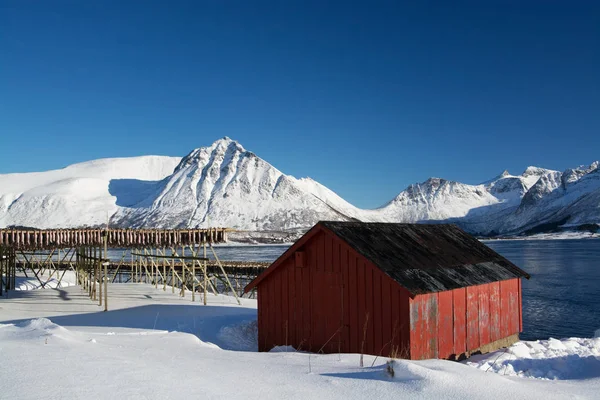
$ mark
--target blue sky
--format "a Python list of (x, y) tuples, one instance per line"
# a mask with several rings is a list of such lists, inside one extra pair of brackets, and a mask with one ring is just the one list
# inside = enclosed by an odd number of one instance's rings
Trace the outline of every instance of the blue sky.
[(242, 1), (6, 1), (0, 3), (0, 173), (46, 170), (96, 158), (152, 154), (181, 155), (228, 135), (287, 174), (312, 177), (360, 207), (375, 207), (385, 203), (410, 184), (435, 176), (476, 184), (507, 170), (517, 174), (530, 164), (559, 170), (600, 159), (600, 2), (530, 1), (416, 2)]

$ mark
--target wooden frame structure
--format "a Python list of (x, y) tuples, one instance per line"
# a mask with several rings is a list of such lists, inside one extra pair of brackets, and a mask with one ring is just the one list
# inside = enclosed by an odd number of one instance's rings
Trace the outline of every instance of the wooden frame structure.
[[(87, 292), (91, 299), (108, 311), (108, 284), (117, 282), (150, 283), (166, 290), (169, 285), (174, 294), (177, 287), (180, 296), (185, 297), (187, 292), (191, 292), (191, 300), (195, 301), (198, 293), (206, 305), (208, 292), (232, 294), (239, 304), (243, 285), (259, 275), (270, 264), (257, 262), (221, 261), (212, 244), (226, 242), (228, 229), (222, 228), (174, 230), (93, 229), (28, 230), (0, 229), (0, 295), (8, 290), (14, 290), (16, 271), (21, 270), (27, 278), (30, 271), (43, 289), (53, 280), (52, 284), (60, 288), (66, 272), (70, 270), (75, 273), (77, 283)], [(115, 260), (114, 250), (122, 250), (122, 255)], [(206, 255), (209, 249), (214, 259), (210, 260)], [(109, 257), (109, 248), (114, 256)]]

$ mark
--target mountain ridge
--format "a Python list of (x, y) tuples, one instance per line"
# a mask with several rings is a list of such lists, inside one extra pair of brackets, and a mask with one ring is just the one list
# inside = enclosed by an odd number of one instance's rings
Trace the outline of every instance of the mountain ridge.
[(112, 226), (169, 228), (184, 227), (226, 226), (246, 231), (283, 231), (307, 229), (319, 220), (358, 220), (370, 222), (451, 222), (474, 234), (489, 236), (526, 233), (539, 226), (566, 227), (600, 224), (600, 165), (597, 161), (561, 172), (532, 166), (519, 175), (512, 175), (506, 170), (491, 180), (475, 185), (433, 177), (423, 182), (412, 184), (384, 205), (375, 209), (359, 209), (327, 187), (310, 178), (297, 178), (285, 174), (234, 140), (225, 137), (208, 146), (195, 149), (184, 157), (149, 156), (96, 160), (71, 165), (59, 170), (31, 173), (0, 175), (0, 226), (16, 225), (46, 228), (105, 224), (108, 216)]

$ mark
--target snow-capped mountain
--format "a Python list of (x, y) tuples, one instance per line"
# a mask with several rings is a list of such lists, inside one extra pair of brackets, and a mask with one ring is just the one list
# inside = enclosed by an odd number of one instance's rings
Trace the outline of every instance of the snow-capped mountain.
[(90, 226), (106, 223), (107, 217), (114, 214), (117, 210), (116, 199), (109, 188), (117, 182), (149, 182), (162, 179), (171, 174), (181, 157), (149, 156), (102, 159), (70, 165), (63, 169), (44, 172), (28, 173), (0, 174), (0, 228), (13, 225), (44, 228)]
[[(324, 194), (327, 189), (305, 180), (298, 180), (281, 172), (251, 152), (247, 151), (238, 143), (225, 137), (209, 147), (196, 149), (183, 158), (172, 174), (156, 185), (154, 190), (147, 198), (140, 198), (138, 203), (132, 207), (120, 209), (113, 219), (119, 225), (167, 227), (208, 226), (218, 225), (251, 230), (282, 230), (308, 226), (322, 219), (346, 219), (341, 206), (336, 208), (343, 200), (336, 200), (333, 205), (328, 204), (327, 197), (314, 194), (321, 189)], [(333, 198), (334, 194), (329, 191), (327, 195)]]
[(190, 227), (223, 226), (252, 231), (278, 231), (308, 228), (320, 220), (350, 220), (402, 222), (453, 222), (474, 233), (485, 235), (508, 234), (600, 223), (600, 180), (599, 163), (560, 172), (531, 166), (519, 175), (512, 175), (506, 171), (492, 179), (475, 186), (436, 178), (410, 186), (381, 208), (370, 210), (359, 209), (346, 201), (328, 188), (309, 178), (298, 179), (285, 174), (229, 138), (222, 138), (210, 146), (196, 149), (183, 158), (154, 156), (118, 159), (105, 159), (76, 164), (60, 170), (38, 173), (0, 175), (0, 226), (69, 227), (104, 224), (108, 214), (112, 225), (136, 227)]

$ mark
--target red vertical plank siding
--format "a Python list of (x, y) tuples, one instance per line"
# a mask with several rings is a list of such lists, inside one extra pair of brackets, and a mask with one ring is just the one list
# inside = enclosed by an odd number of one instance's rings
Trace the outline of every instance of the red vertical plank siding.
[(394, 339), (390, 350), (401, 354), (402, 349), (404, 345), (404, 333), (403, 326), (407, 321), (406, 316), (402, 313), (403, 308), (401, 304), (400, 294), (400, 290), (397, 285), (394, 284), (390, 286), (391, 292), (391, 305), (390, 309), (391, 313), (391, 326)]
[[(365, 284), (365, 274), (364, 261), (358, 257), (356, 261), (357, 277), (357, 290), (356, 294), (357, 300), (357, 318), (358, 340), (359, 350), (361, 349), (364, 338), (364, 331), (365, 321), (367, 324), (367, 330), (373, 315), (369, 315), (367, 321), (367, 312), (369, 311), (366, 307)], [(365, 352), (367, 344), (365, 341)]]
[(356, 262), (356, 258), (353, 254), (349, 254), (349, 261), (348, 270), (349, 274), (348, 278), (349, 284), (348, 290), (349, 318), (349, 325), (350, 347), (353, 349), (359, 349), (359, 330), (363, 327), (359, 327), (358, 316), (358, 286), (357, 282), (358, 278)]
[(324, 270), (325, 258), (324, 233), (320, 233), (315, 239), (317, 247), (316, 252), (316, 258), (315, 269), (318, 270)]
[(297, 342), (296, 339), (296, 333), (297, 329), (296, 327), (295, 286), (294, 282), (295, 272), (295, 261), (292, 257), (289, 264), (287, 268), (286, 285), (286, 292), (288, 299), (288, 306), (287, 310), (288, 318), (288, 344), (295, 346)]
[(498, 340), (502, 338), (501, 327), (500, 314), (501, 316), (500, 307), (500, 282), (494, 282), (489, 284), (489, 289), (490, 293), (489, 300), (489, 309), (490, 341), (493, 342)]
[(380, 296), (382, 311), (382, 322), (380, 326), (382, 339), (382, 349), (381, 354), (386, 356), (389, 355), (392, 342), (394, 340), (394, 336), (392, 328), (393, 320), (392, 311), (391, 285), (394, 283), (387, 277), (379, 273), (381, 282), (381, 292)]
[(518, 283), (519, 301), (518, 309), (519, 317), (519, 332), (523, 332), (522, 312), (522, 283), (521, 279), (517, 279)]
[(348, 249), (344, 246), (341, 247), (340, 262), (340, 269), (342, 276), (342, 286), (343, 300), (342, 304), (343, 308), (342, 351), (346, 352), (350, 352), (350, 332), (349, 328), (350, 318), (350, 301), (349, 303), (350, 296), (355, 294), (349, 292), (349, 271), (348, 267), (349, 263), (348, 258)]
[(512, 335), (519, 332), (519, 324), (520, 326), (518, 309), (519, 307), (519, 302), (518, 279), (512, 279), (507, 281), (509, 288), (509, 308), (510, 312), (509, 319), (509, 334)]
[(478, 287), (476, 286), (466, 287), (467, 297), (467, 316), (466, 314), (467, 322), (467, 350), (473, 350), (479, 348), (479, 325), (478, 320), (479, 316), (478, 307)]
[(303, 338), (305, 341), (303, 348), (310, 350), (312, 347), (311, 314), (312, 310), (311, 293), (311, 272), (315, 266), (316, 253), (315, 248), (315, 242), (314, 239), (311, 243), (308, 260), (310, 260), (308, 266), (302, 269), (302, 281), (301, 290), (303, 310), (302, 317), (304, 331)]
[(337, 240), (333, 240), (331, 241), (332, 245), (332, 272), (339, 273), (340, 271), (340, 244)]
[(381, 271), (369, 265), (369, 269), (373, 272), (373, 279), (372, 286), (367, 289), (372, 293), (373, 303), (373, 315), (374, 315), (372, 327), (374, 348), (374, 354), (381, 355), (383, 350), (384, 343), (383, 338), (383, 332), (382, 328), (383, 324), (382, 295)]
[(427, 334), (428, 346), (429, 350), (428, 354), (428, 358), (438, 358), (438, 314), (439, 310), (438, 293), (431, 293), (428, 304), (428, 312), (427, 321), (428, 325)]
[(306, 262), (306, 258), (304, 267), (298, 267), (294, 269), (294, 273), (295, 299), (295, 344), (297, 349), (302, 350), (304, 349), (306, 336), (305, 335), (303, 322), (306, 309), (304, 302), (302, 291), (302, 274), (303, 270), (307, 269)]
[(281, 344), (288, 345), (290, 344), (289, 337), (290, 322), (289, 305), (288, 275), (290, 263), (294, 259), (290, 258), (280, 269), (281, 273), (280, 285), (281, 285), (280, 301), (281, 305), (280, 313), (281, 317)]
[(500, 328), (501, 338), (506, 337), (510, 335), (509, 322), (510, 313), (509, 294), (509, 286), (508, 281), (501, 281), (500, 284)]
[(489, 284), (478, 285), (479, 295), (479, 324), (480, 346), (490, 343), (489, 306), (490, 287)]
[(270, 328), (266, 340), (266, 351), (270, 350), (273, 346), (275, 339), (277, 323), (277, 320), (275, 308), (275, 302), (276, 302), (274, 289), (276, 284), (274, 279), (269, 279), (268, 288), (267, 310), (269, 323)]
[(420, 321), (419, 302), (418, 296), (412, 299), (409, 299), (410, 327), (410, 333), (409, 340), (411, 359), (420, 359), (421, 353), (420, 342), (421, 344), (420, 333), (421, 325)]
[(260, 286), (260, 290), (257, 295), (258, 297), (258, 347), (259, 351), (266, 351), (265, 339), (265, 335), (268, 333), (269, 329), (268, 321), (266, 317), (267, 305), (265, 301), (264, 301), (267, 295), (268, 286), (268, 282), (264, 281)]
[(453, 353), (454, 355), (454, 337), (453, 314), (453, 295), (452, 291), (438, 292), (438, 353), (436, 357), (446, 359), (450, 358)]
[(281, 309), (282, 288), (281, 281), (281, 268), (272, 274), (272, 280), (274, 296), (273, 302), (270, 307), (274, 310), (274, 319), (276, 328), (275, 330), (274, 341), (273, 345), (281, 345), (284, 343), (281, 339), (283, 335), (282, 332), (282, 327), (283, 321)]
[(322, 237), (324, 251), (323, 270), (326, 272), (332, 272), (333, 268), (332, 267), (332, 239), (330, 235), (325, 233)]
[(457, 356), (465, 352), (467, 348), (466, 345), (466, 289), (463, 288), (452, 290), (453, 295), (454, 313), (454, 352)]
[(365, 352), (371, 354), (376, 354), (374, 339), (374, 327), (377, 322), (376, 319), (376, 314), (374, 309), (373, 294), (373, 272), (368, 263), (361, 263), (365, 273), (363, 292), (365, 299), (365, 309), (369, 314), (369, 318), (367, 324), (367, 332), (365, 346)]

